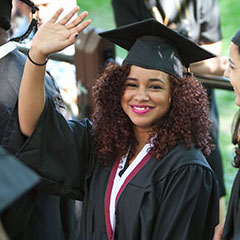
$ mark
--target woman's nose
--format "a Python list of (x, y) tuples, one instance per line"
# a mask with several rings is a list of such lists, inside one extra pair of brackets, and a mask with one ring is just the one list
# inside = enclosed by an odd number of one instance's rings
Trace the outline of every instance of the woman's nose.
[(149, 100), (149, 96), (147, 91), (148, 90), (144, 89), (139, 88), (136, 92), (135, 97), (134, 95), (135, 99), (135, 100), (140, 101), (147, 101)]

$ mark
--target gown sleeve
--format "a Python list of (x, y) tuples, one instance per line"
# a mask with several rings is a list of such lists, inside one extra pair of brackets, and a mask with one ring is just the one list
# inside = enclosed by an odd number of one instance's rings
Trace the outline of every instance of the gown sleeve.
[(212, 239), (214, 232), (214, 228), (218, 222), (218, 187), (214, 175), (211, 170), (201, 166), (195, 165), (188, 165), (180, 168), (169, 174), (168, 175), (165, 180), (158, 183), (157, 189), (161, 189), (158, 198), (160, 209), (157, 215), (155, 228), (153, 231), (153, 240), (161, 239), (162, 240), (207, 240)]
[(47, 99), (44, 110), (34, 131), (19, 151), (16, 156), (22, 161), (37, 172), (42, 178), (41, 184), (39, 185), (39, 189), (49, 193), (72, 198), (82, 200), (84, 191), (85, 177), (90, 174), (94, 164), (92, 161), (91, 141), (91, 137), (90, 133), (91, 129), (91, 122), (87, 119), (80, 121), (68, 121), (55, 109), (54, 104), (51, 99)]

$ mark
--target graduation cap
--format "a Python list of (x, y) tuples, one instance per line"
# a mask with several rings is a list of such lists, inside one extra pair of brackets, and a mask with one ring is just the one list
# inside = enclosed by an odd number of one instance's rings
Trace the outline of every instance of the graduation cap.
[[(11, 20), (12, 2), (12, 0), (1, 0), (0, 17), (0, 27), (6, 30), (9, 30), (11, 26), (10, 22)], [(36, 9), (37, 11), (38, 9), (34, 4), (32, 1), (28, 0), (20, 0), (28, 5), (32, 8), (32, 12), (35, 13)]]
[(99, 35), (129, 51), (129, 52), (123, 63), (139, 66), (144, 68), (160, 70), (177, 77), (183, 77), (183, 65), (188, 68), (190, 64), (196, 62), (210, 58), (215, 57), (215, 55), (205, 50), (189, 39), (162, 24), (154, 19), (149, 19), (123, 26), (112, 30), (100, 33)]

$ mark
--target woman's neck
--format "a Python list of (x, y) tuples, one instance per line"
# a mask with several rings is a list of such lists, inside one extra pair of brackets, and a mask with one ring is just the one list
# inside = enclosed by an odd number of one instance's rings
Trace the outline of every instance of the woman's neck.
[(148, 139), (144, 141), (142, 139), (140, 143), (139, 141), (138, 144), (134, 150), (134, 152), (131, 158), (129, 159), (128, 160), (129, 165), (132, 163), (141, 151), (145, 145), (148, 141)]
[(1, 28), (0, 29), (0, 46), (5, 44), (7, 42), (8, 38), (8, 34), (6, 30)]
[(149, 141), (150, 135), (152, 131), (152, 129), (142, 129), (136, 128), (134, 129), (135, 135), (135, 136), (138, 142), (138, 146), (143, 146)]
[(135, 149), (135, 150), (131, 159), (129, 159), (129, 165), (131, 164), (140, 152), (145, 145), (145, 144), (149, 142), (151, 130), (147, 129), (135, 129), (135, 136), (138, 142), (138, 144)]

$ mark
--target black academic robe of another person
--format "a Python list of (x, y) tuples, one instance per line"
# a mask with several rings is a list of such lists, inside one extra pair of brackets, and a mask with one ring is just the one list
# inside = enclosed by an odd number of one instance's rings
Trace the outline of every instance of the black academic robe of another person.
[[(220, 25), (220, 13), (217, 0), (192, 0), (188, 1), (184, 0), (175, 1), (163, 0), (157, 0), (156, 3), (160, 3), (162, 9), (163, 19), (167, 14), (169, 18), (169, 26), (173, 23), (178, 26), (177, 28), (189, 32), (188, 36), (197, 44), (209, 44), (221, 41), (222, 37)], [(146, 7), (146, 3), (155, 2), (156, 1), (145, 0), (112, 0), (115, 22), (118, 27), (131, 23), (150, 18), (152, 18), (152, 14), (149, 8)], [(213, 142), (216, 146), (216, 149), (209, 155), (207, 159), (210, 165), (215, 172), (219, 183), (220, 196), (224, 196), (226, 193), (224, 183), (222, 160), (218, 141), (219, 121), (218, 113), (214, 89), (206, 88), (208, 95), (211, 109), (210, 116), (213, 123), (211, 127), (210, 132)]]
[[(115, 240), (188, 240), (207, 240), (212, 239), (214, 228), (218, 222), (218, 186), (213, 172), (200, 150), (193, 148), (187, 150), (183, 143), (178, 145), (159, 161), (152, 156), (148, 161), (127, 185), (120, 196), (116, 206), (116, 227), (114, 235)], [(38, 191), (44, 191), (67, 197), (83, 200), (83, 210), (81, 222), (81, 240), (108, 240), (105, 214), (105, 194), (113, 162), (108, 166), (101, 166), (93, 157), (93, 150), (91, 144), (91, 122), (86, 119), (79, 122), (75, 121), (67, 121), (55, 110), (51, 101), (47, 100), (45, 108), (34, 131), (17, 155), (23, 161), (41, 175), (43, 180)]]
[(225, 221), (224, 229), (223, 233), (222, 240), (239, 240), (240, 238), (240, 190), (240, 171), (238, 171), (237, 175), (236, 175), (232, 189), (232, 190), (228, 207), (228, 209)]
[[(76, 223), (74, 214), (75, 208), (74, 201), (63, 198), (44, 193), (41, 193), (33, 189), (13, 204), (2, 213), (2, 222), (10, 238), (16, 240), (64, 240), (71, 240), (76, 239), (75, 236)], [(17, 106), (18, 92), (26, 58), (26, 57), (16, 49), (0, 59), (0, 145), (4, 147), (9, 152), (14, 155), (25, 141), (26, 139), (15, 126), (18, 118), (16, 104)], [(52, 79), (46, 75), (45, 83), (46, 93), (49, 96), (54, 100), (55, 106), (59, 108), (61, 104), (61, 96)]]

